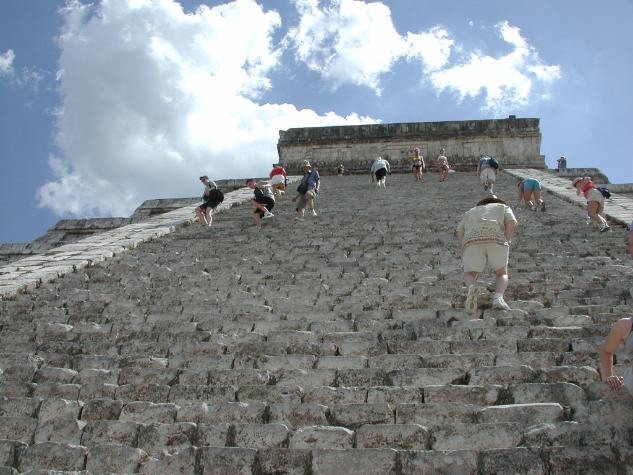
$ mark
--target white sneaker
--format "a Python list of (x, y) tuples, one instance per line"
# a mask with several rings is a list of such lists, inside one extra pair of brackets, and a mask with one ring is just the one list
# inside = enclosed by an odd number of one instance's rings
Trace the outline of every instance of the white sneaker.
[(600, 232), (606, 232), (610, 230), (610, 226), (606, 224), (603, 224), (600, 228)]
[(316, 210), (312, 209), (311, 212), (312, 216), (317, 216), (317, 214)]
[(468, 292), (465, 304), (465, 306), (467, 313), (475, 313), (477, 309), (477, 300), (480, 289), (477, 284), (473, 284), (468, 287)]
[(274, 214), (269, 211), (268, 211), (263, 215), (263, 219), (271, 218), (274, 217)]
[(512, 309), (509, 306), (501, 296), (493, 298), (492, 307), (494, 309), (504, 310), (507, 311)]

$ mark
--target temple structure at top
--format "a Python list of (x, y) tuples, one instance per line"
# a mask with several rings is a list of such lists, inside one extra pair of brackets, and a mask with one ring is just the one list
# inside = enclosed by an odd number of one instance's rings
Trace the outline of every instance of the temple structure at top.
[(433, 165), (442, 148), (446, 149), (446, 154), (452, 167), (459, 171), (473, 170), (480, 156), (485, 155), (493, 156), (499, 160), (504, 168), (546, 168), (544, 157), (540, 153), (541, 137), (538, 118), (517, 118), (512, 115), (505, 119), (435, 122), (426, 122), (297, 128), (279, 131), (278, 151), (280, 163), (285, 164), (289, 173), (299, 173), (303, 160), (308, 160), (323, 174), (335, 173), (336, 167), (341, 163), (350, 173), (366, 173), (377, 155), (389, 160), (394, 170), (406, 171), (410, 166), (414, 148), (419, 148), (428, 164)]

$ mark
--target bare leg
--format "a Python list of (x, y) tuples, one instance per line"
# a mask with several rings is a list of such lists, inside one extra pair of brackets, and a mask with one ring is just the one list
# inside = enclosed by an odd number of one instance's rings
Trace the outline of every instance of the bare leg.
[(207, 225), (210, 226), (211, 226), (213, 221), (213, 209), (211, 208), (207, 208), (206, 215), (205, 214)]
[(507, 267), (504, 267), (495, 271), (496, 279), (496, 284), (495, 293), (502, 296), (506, 290), (508, 285)]
[(607, 223), (604, 217), (600, 213), (601, 209), (600, 203), (596, 201), (588, 202), (588, 214), (593, 221), (596, 221), (602, 225), (606, 225)]
[(199, 224), (207, 224), (207, 222), (205, 218), (205, 214), (204, 210), (200, 207), (197, 207), (195, 211), (197, 218)]
[(477, 272), (465, 272), (464, 275), (464, 279), (467, 285), (471, 285), (475, 284), (477, 280), (478, 274)]

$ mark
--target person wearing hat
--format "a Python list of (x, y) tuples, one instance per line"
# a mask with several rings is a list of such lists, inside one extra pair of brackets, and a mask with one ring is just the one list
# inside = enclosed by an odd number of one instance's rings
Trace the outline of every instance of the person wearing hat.
[(607, 221), (603, 215), (604, 211), (604, 204), (605, 198), (594, 183), (591, 177), (579, 177), (573, 180), (572, 184), (576, 190), (577, 195), (583, 194), (583, 195), (587, 201), (587, 211), (589, 218), (589, 223), (596, 222), (600, 225), (600, 232), (605, 232), (611, 230), (607, 222)]
[(507, 270), (509, 255), (509, 247), (517, 221), (510, 207), (501, 199), (492, 194), (478, 202), (476, 206), (467, 211), (457, 227), (457, 235), (463, 247), (463, 261), (464, 279), (468, 286), (468, 291), (465, 306), (468, 313), (475, 313), (477, 309), (477, 297), (481, 290), (477, 283), (478, 275), (484, 271), (487, 266), (495, 270), (496, 286), (492, 302), (492, 309), (511, 310), (503, 296), (508, 284), (508, 277)]
[(304, 221), (304, 215), (306, 208), (310, 208), (312, 216), (317, 216), (315, 208), (315, 198), (319, 191), (320, 183), (320, 177), (318, 171), (313, 170), (308, 160), (303, 160), (303, 176), (297, 189), (297, 195), (292, 200), (293, 202), (297, 201), (296, 211), (297, 213), (296, 219), (300, 221)]

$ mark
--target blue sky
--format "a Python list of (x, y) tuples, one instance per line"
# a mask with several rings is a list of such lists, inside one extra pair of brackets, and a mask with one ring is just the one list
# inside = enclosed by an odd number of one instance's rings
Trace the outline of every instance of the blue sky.
[(515, 116), (541, 118), (542, 150), (550, 167), (560, 155), (567, 155), (570, 166), (599, 166), (615, 182), (633, 182), (629, 140), (633, 57), (628, 51), (633, 43), (633, 1), (618, 0), (602, 3), (586, 0), (536, 0), (532, 2), (388, 0), (369, 2), (354, 0), (239, 0), (232, 2), (192, 0), (114, 0), (89, 2), (52, 0), (1, 0), (0, 5), (0, 177), (0, 242), (26, 242), (35, 239), (62, 217), (126, 216), (146, 198), (199, 195), (199, 174), (220, 178), (266, 174), (276, 155), (277, 130), (293, 127), (360, 123), (459, 120)]

